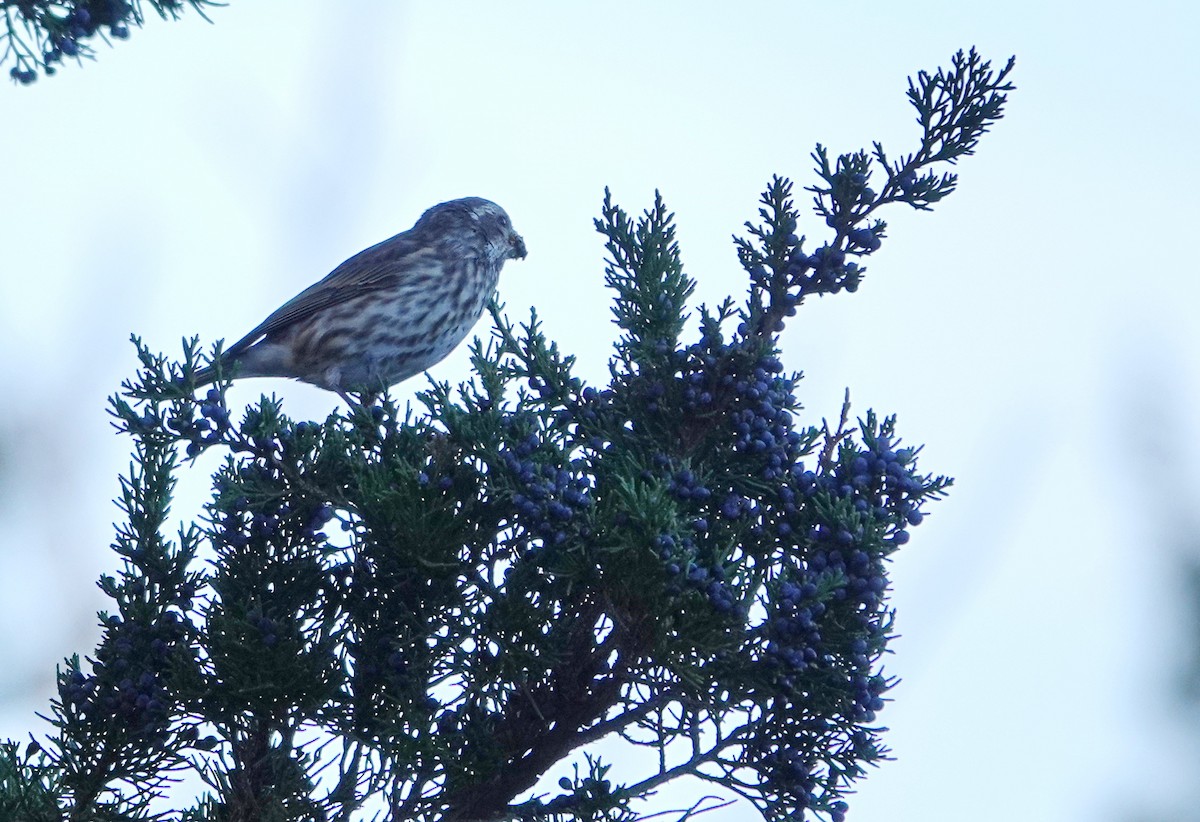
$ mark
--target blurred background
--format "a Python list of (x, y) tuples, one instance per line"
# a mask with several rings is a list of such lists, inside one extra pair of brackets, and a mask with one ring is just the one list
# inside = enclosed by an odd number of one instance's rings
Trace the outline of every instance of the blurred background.
[[(57, 662), (94, 646), (102, 597), (93, 581), (117, 564), (110, 550), (118, 474), (129, 466), (128, 442), (111, 431), (104, 401), (135, 368), (130, 332), (175, 355), (183, 335), (231, 341), (353, 252), (409, 227), (428, 205), (469, 194), (497, 200), (527, 239), (529, 259), (507, 266), (499, 290), (514, 320), (536, 305), (550, 337), (579, 358), (581, 378), (602, 383), (614, 330), (602, 281), (603, 242), (592, 226), (606, 185), (630, 212), (649, 206), (658, 187), (672, 209), (698, 304), (745, 292), (730, 236), (756, 214), (756, 198), (774, 172), (811, 184), (809, 152), (818, 140), (840, 154), (880, 140), (892, 155), (916, 149), (919, 134), (904, 96), (905, 78), (973, 45), (998, 66), (1018, 55), (1008, 115), (960, 167), (960, 189), (929, 214), (896, 207), (861, 291), (807, 304), (782, 335), (784, 364), (807, 375), (800, 391), (811, 423), (836, 414), (848, 386), (857, 412), (896, 413), (906, 443), (926, 443), (921, 467), (957, 481), (893, 563), (899, 633), (886, 669), (903, 680), (882, 716), (896, 758), (863, 781), (850, 807), (852, 820), (1183, 820), (1200, 818), (1200, 444), (1200, 338), (1196, 200), (1200, 14), (1191, 3), (752, 3), (319, 2), (233, 3), (210, 16), (148, 25), (89, 64), (28, 87), (0, 86), (0, 178), (5, 199), (0, 243), (0, 739), (40, 732)], [(237, 384), (231, 405), (276, 391), (293, 417), (323, 419), (338, 397), (294, 382), (257, 380)], [(207, 489), (203, 465), (181, 484), (175, 513), (193, 516)], [(431, 372), (438, 380), (468, 377), (465, 346)], [(714, 822), (755, 818), (742, 803), (705, 817)], [(825, 226), (815, 218), (799, 231), (819, 239)], [(417, 378), (399, 388), (401, 398), (425, 385)]]

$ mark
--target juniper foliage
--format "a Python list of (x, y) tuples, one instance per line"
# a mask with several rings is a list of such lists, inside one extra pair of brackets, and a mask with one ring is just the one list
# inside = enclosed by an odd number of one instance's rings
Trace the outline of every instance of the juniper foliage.
[[(0, 0), (0, 12), (4, 17), (4, 26), (0, 33), (0, 66), (11, 57), (10, 79), (26, 86), (36, 81), (40, 71), (47, 76), (53, 76), (65, 59), (73, 59), (77, 62), (93, 57), (96, 37), (108, 42), (127, 39), (130, 35), (130, 26), (140, 27), (144, 21), (142, 0)], [(164, 19), (179, 19), (188, 5), (204, 17), (206, 8), (221, 4), (208, 0), (146, 0), (146, 4)]]
[[(954, 55), (950, 70), (918, 74), (909, 91), (924, 132), (919, 150), (890, 162), (882, 148), (830, 158), (818, 146), (815, 208), (833, 234), (808, 252), (788, 179), (773, 178), (736, 249), (750, 282), (745, 302), (700, 307), (698, 338), (684, 334), (693, 282), (684, 272), (672, 218), (661, 198), (635, 219), (606, 194), (600, 219), (619, 335), (606, 387), (585, 386), (536, 318), (514, 326), (494, 303), (492, 337), (471, 347), (474, 379), (457, 387), (436, 383), (419, 397), (423, 413), (402, 413), (387, 395), (316, 423), (289, 419), (279, 400), (265, 397), (233, 419), (222, 383), (196, 399), (189, 381), (213, 357), (188, 340), (180, 363), (153, 353), (135, 338), (141, 369), (110, 402), (116, 425), (134, 443), (135, 461), (121, 483), (118, 572), (99, 581), (112, 603), (97, 650), (62, 667), (46, 738), (0, 747), (0, 817), (23, 820), (148, 818), (161, 811), (164, 788), (185, 772), (201, 777), (209, 790), (176, 818), (191, 820), (634, 820), (641, 801), (666, 782), (689, 774), (750, 800), (767, 820), (844, 819), (850, 786), (887, 753), (878, 720), (892, 682), (880, 664), (892, 631), (887, 562), (951, 481), (919, 470), (918, 449), (901, 443), (894, 419), (868, 412), (852, 426), (847, 402), (835, 423), (803, 423), (795, 375), (783, 372), (776, 335), (807, 297), (856, 290), (886, 228), (874, 211), (894, 201), (925, 210), (957, 182), (929, 167), (967, 155), (1003, 110), (1012, 63), (996, 72), (973, 51)], [(166, 536), (174, 476), (209, 450), (224, 454), (202, 519)], [(651, 750), (658, 766), (620, 781), (591, 745), (604, 738)], [(549, 788), (538, 779), (560, 761), (574, 762), (574, 775)], [(711, 808), (701, 799), (679, 818)]]

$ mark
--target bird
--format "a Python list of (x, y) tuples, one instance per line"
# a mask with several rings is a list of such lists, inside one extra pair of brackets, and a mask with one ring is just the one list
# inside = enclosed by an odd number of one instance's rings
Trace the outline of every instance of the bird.
[(526, 258), (526, 245), (502, 207), (481, 197), (467, 197), (437, 204), (425, 211), (412, 227), (345, 260), (323, 279), (298, 294), (220, 354), (216, 362), (195, 372), (194, 383), (197, 387), (216, 381), (218, 369), (224, 377), (287, 377), (337, 392), (349, 402), (348, 393), (374, 394), (422, 372), (444, 359), (470, 333), (495, 291), (505, 261)]

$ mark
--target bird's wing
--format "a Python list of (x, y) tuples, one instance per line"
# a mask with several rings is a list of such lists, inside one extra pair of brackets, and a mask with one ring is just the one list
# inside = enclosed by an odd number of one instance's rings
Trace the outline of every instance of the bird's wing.
[(303, 291), (276, 310), (258, 326), (223, 352), (227, 356), (232, 356), (248, 348), (262, 338), (326, 308), (393, 284), (408, 270), (428, 265), (435, 254), (435, 249), (404, 232), (358, 253), (345, 261), (324, 278)]

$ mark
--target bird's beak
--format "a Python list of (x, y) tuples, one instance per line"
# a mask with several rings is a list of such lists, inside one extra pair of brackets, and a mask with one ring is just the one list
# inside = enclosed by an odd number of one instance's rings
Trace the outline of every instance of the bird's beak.
[(513, 232), (510, 238), (512, 249), (511, 258), (524, 259), (527, 255), (525, 243), (521, 236)]

